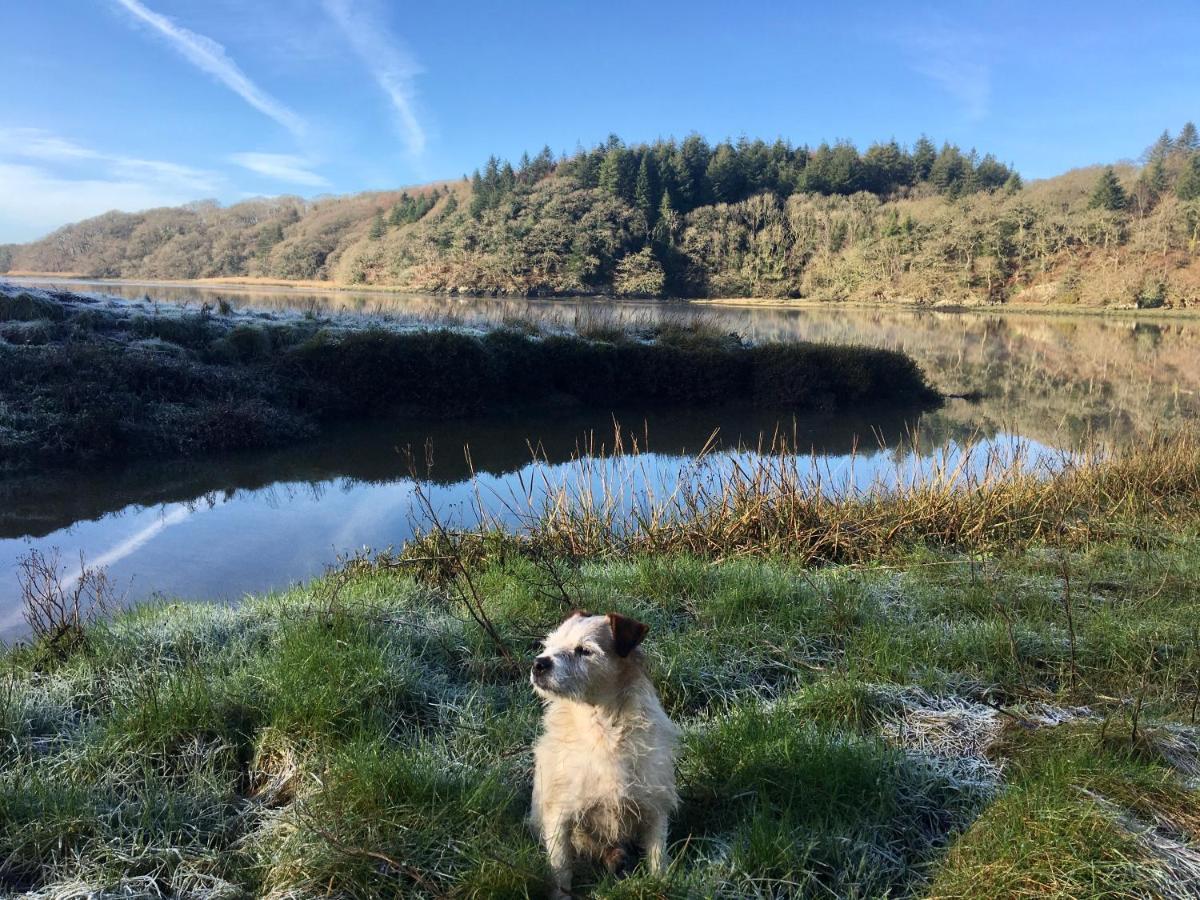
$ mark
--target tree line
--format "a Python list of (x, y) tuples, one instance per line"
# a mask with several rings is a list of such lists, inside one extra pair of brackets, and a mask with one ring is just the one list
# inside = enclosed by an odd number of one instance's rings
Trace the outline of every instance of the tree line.
[(1188, 121), (1174, 138), (1167, 129), (1142, 155), (1143, 166), (1131, 191), (1126, 191), (1112, 166), (1106, 167), (1099, 175), (1090, 199), (1090, 207), (1113, 211), (1124, 210), (1131, 207), (1143, 214), (1150, 211), (1164, 196), (1174, 193), (1180, 200), (1188, 201), (1200, 198), (1200, 135), (1195, 124)]
[(471, 176), (471, 214), (477, 218), (484, 210), (494, 208), (513, 190), (555, 175), (570, 177), (585, 188), (598, 188), (638, 210), (650, 227), (668, 213), (684, 214), (713, 203), (736, 203), (766, 191), (784, 199), (795, 193), (847, 196), (864, 191), (885, 197), (925, 184), (938, 194), (950, 197), (1005, 187), (1013, 191), (1021, 186), (1020, 175), (990, 154), (982, 155), (945, 142), (940, 149), (924, 135), (910, 149), (892, 141), (873, 144), (862, 154), (852, 142), (823, 143), (814, 149), (779, 140), (772, 143), (744, 138), (712, 145), (695, 133), (678, 143), (673, 139), (627, 146), (616, 134), (600, 145), (556, 160), (548, 146), (531, 159), (526, 153), (517, 167), (494, 156)]

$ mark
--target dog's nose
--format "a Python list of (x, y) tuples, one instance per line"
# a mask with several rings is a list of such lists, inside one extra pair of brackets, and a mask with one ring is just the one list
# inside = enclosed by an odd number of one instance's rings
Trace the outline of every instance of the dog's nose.
[(550, 670), (553, 664), (552, 658), (548, 656), (538, 656), (533, 663), (533, 671), (536, 673), (541, 673)]

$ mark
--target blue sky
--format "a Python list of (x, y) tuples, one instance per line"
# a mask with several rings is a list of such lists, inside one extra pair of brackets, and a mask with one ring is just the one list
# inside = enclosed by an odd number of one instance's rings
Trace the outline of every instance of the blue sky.
[(1032, 179), (1077, 166), (1134, 157), (1162, 131), (1200, 117), (1200, 6), (1193, 0), (1174, 2), (1090, 2), (824, 3), (636, 2), (406, 3), (383, 0), (11, 0), (3, 14), (5, 55), (0, 82), (0, 241), (30, 240), (61, 224), (113, 208), (132, 210), (211, 197), (227, 203), (255, 195), (343, 193), (462, 176), (494, 153), (514, 159), (547, 143), (557, 152), (597, 142), (613, 131), (632, 142), (698, 131), (708, 137), (783, 137), (799, 144), (846, 138), (861, 144), (890, 137), (909, 144), (922, 133), (994, 153)]

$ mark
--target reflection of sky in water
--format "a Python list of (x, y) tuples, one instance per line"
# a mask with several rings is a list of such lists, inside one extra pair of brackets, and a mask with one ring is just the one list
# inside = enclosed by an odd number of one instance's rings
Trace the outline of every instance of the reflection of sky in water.
[[(77, 574), (80, 551), (90, 566), (106, 566), (115, 583), (134, 601), (154, 595), (233, 601), (246, 593), (282, 587), (318, 574), (339, 555), (367, 547), (378, 549), (403, 543), (422, 520), (412, 481), (404, 479), (373, 483), (336, 479), (316, 483), (284, 482), (263, 489), (152, 507), (129, 506), (117, 513), (78, 523), (40, 538), (0, 539), (0, 559), (11, 565), (27, 550), (59, 548), (70, 575)], [(479, 510), (509, 526), (561, 485), (576, 499), (611, 497), (620, 511), (659, 502), (671, 508), (685, 482), (715, 485), (739, 466), (745, 472), (757, 461), (751, 452), (723, 452), (701, 459), (654, 453), (615, 459), (590, 458), (581, 463), (533, 464), (503, 475), (480, 474), (476, 480), (426, 487), (433, 508), (448, 526), (468, 526), (478, 521)], [(936, 468), (979, 476), (990, 453), (1005, 459), (1022, 452), (1024, 465), (1037, 465), (1056, 458), (1056, 451), (1004, 435), (975, 444), (968, 458), (954, 442), (929, 456), (895, 448), (851, 455), (832, 455), (794, 460), (815, 489), (838, 492), (909, 481)], [(22, 629), (14, 567), (0, 581), (0, 635), (12, 637)], [(787, 458), (767, 458), (768, 472), (792, 464)]]

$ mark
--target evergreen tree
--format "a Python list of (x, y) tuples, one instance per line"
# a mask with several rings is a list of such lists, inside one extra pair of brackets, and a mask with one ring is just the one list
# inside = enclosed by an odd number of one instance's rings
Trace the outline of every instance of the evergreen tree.
[(1089, 202), (1089, 207), (1115, 211), (1124, 209), (1127, 204), (1127, 196), (1112, 166), (1104, 168), (1098, 178)]
[(659, 190), (657, 170), (652, 154), (647, 150), (642, 153), (634, 189), (634, 205), (643, 215), (648, 229), (653, 227), (657, 213), (657, 209), (659, 201)]
[(743, 136), (736, 145), (736, 153), (741, 182), (741, 193), (743, 197), (752, 196), (765, 190), (774, 188), (774, 180), (771, 175), (771, 164), (770, 151), (762, 140), (749, 141)]
[(673, 159), (678, 195), (674, 198), (681, 212), (685, 212), (710, 202), (711, 192), (707, 177), (707, 169), (711, 155), (711, 151), (706, 141), (698, 135), (692, 134), (687, 137), (680, 146), (678, 153)]
[(1190, 153), (1200, 150), (1200, 134), (1198, 134), (1195, 124), (1189, 121), (1183, 127), (1175, 142), (1175, 148), (1185, 153)]
[(706, 176), (710, 186), (713, 199), (719, 203), (732, 203), (742, 199), (744, 186), (742, 173), (736, 151), (726, 142), (716, 148), (706, 169)]
[(1003, 187), (1004, 191), (1008, 194), (1014, 194), (1020, 191), (1024, 185), (1021, 177), (1016, 171), (1012, 171), (1006, 180)]
[(928, 181), (941, 193), (955, 198), (969, 188), (972, 174), (968, 159), (964, 157), (958, 147), (945, 143), (930, 169)]
[(472, 194), (469, 212), (472, 218), (478, 219), (482, 213), (487, 207), (487, 191), (482, 177), (478, 169), (473, 173), (472, 180)]
[(411, 199), (407, 192), (403, 192), (398, 202), (392, 208), (389, 214), (388, 221), (388, 226), (395, 227), (405, 223), (409, 207), (411, 206)]
[(804, 190), (825, 194), (850, 194), (862, 189), (862, 164), (854, 145), (844, 142), (840, 142), (832, 147), (824, 143), (809, 157), (804, 173)]
[(605, 153), (599, 172), (599, 184), (600, 188), (615, 197), (632, 204), (636, 178), (635, 161), (633, 154), (624, 148), (619, 142), (615, 145), (610, 144)]
[(1170, 155), (1174, 147), (1174, 143), (1168, 130), (1164, 130), (1160, 136), (1153, 145), (1147, 149), (1144, 155), (1147, 163), (1153, 163), (1157, 161), (1165, 161)]
[(516, 175), (511, 164), (506, 161), (501, 169), (499, 174), (497, 195), (494, 201), (498, 203), (502, 196), (511, 193), (516, 184)]
[(986, 154), (974, 168), (974, 185), (976, 190), (995, 190), (1005, 185), (1013, 173), (1010, 168), (1001, 163), (991, 154)]
[(934, 163), (937, 157), (937, 152), (935, 146), (927, 136), (923, 135), (916, 141), (912, 155), (914, 179), (919, 182), (928, 180)]
[(672, 245), (677, 240), (681, 224), (679, 215), (674, 206), (670, 189), (664, 189), (657, 213), (657, 222), (654, 229), (653, 239), (661, 245)]
[(1143, 168), (1140, 178), (1154, 199), (1160, 196), (1168, 189), (1168, 175), (1164, 159), (1156, 158)]
[(554, 155), (547, 144), (542, 149), (529, 165), (528, 170), (531, 182), (535, 183), (553, 174), (555, 168)]
[(885, 144), (879, 143), (872, 145), (862, 157), (862, 187), (866, 190), (882, 195), (890, 194), (899, 187), (911, 183), (913, 178), (913, 163), (894, 140)]
[(1186, 201), (1200, 199), (1200, 152), (1194, 152), (1188, 160), (1181, 174), (1176, 187), (1177, 194), (1181, 199)]
[(369, 231), (369, 238), (373, 240), (377, 240), (383, 237), (386, 232), (386, 225), (382, 213), (376, 213)]

